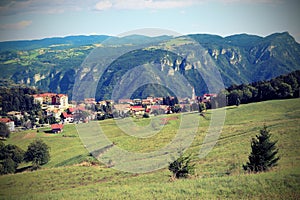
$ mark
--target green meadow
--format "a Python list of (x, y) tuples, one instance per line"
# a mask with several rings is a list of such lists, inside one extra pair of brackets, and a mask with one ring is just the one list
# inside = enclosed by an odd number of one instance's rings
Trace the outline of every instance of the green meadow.
[[(199, 158), (198, 155), (208, 130), (212, 111), (207, 111), (205, 119), (197, 113), (188, 114), (191, 118), (200, 120), (199, 126), (191, 144), (184, 154), (193, 154), (193, 162), (196, 166), (195, 174), (187, 179), (171, 180), (169, 170), (165, 167), (158, 170), (145, 173), (132, 173), (120, 171), (106, 166), (91, 156), (77, 133), (75, 125), (65, 125), (63, 133), (57, 134), (46, 133), (48, 129), (30, 130), (11, 134), (10, 138), (5, 141), (6, 144), (15, 144), (25, 150), (31, 141), (40, 138), (50, 146), (51, 160), (38, 171), (25, 171), (14, 174), (0, 176), (0, 199), (300, 199), (300, 99), (290, 99), (288, 100), (276, 100), (235, 106), (226, 108), (226, 117), (222, 132), (213, 149), (203, 158)], [(153, 126), (154, 130), (158, 130), (156, 134), (149, 133), (148, 137), (139, 138), (128, 135), (119, 126), (122, 121), (109, 120), (99, 121), (100, 125), (107, 138), (116, 146), (128, 151), (141, 153), (159, 150), (169, 143), (175, 137), (183, 115), (175, 114), (143, 119), (133, 119), (137, 129), (141, 127)], [(246, 163), (250, 152), (250, 142), (265, 124), (269, 129), (273, 140), (277, 141), (280, 159), (277, 166), (265, 173), (251, 174), (243, 172), (242, 165)], [(160, 118), (176, 117), (177, 119), (169, 121), (165, 126), (161, 125)], [(27, 168), (29, 164), (24, 163), (19, 167), (20, 171)], [(188, 127), (184, 127), (182, 131), (190, 131)]]

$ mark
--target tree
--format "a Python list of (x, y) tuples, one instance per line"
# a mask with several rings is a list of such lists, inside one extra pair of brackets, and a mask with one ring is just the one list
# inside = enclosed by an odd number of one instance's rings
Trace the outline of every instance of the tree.
[(293, 93), (292, 87), (288, 84), (283, 82), (279, 82), (279, 84), (277, 86), (277, 94), (278, 98), (282, 98), (281, 99), (283, 98), (292, 97)]
[(206, 104), (202, 102), (200, 103), (199, 104), (199, 112), (202, 113), (202, 112), (206, 111)]
[(241, 90), (234, 90), (230, 92), (228, 96), (228, 104), (231, 105), (237, 105), (237, 102), (240, 102), (240, 98), (242, 97), (243, 93)]
[(239, 106), (241, 101), (240, 102), (240, 98), (238, 96), (235, 103), (236, 106)]
[(192, 103), (190, 107), (190, 111), (198, 111), (199, 109), (199, 105), (196, 103)]
[(7, 158), (11, 158), (16, 164), (17, 165), (23, 161), (24, 155), (24, 151), (16, 145), (9, 144), (7, 145), (2, 147), (1, 149), (0, 156), (0, 160), (6, 159)]
[(14, 173), (16, 170), (15, 166), (15, 162), (10, 158), (5, 158), (7, 159), (2, 160), (0, 164), (0, 174), (5, 174)]
[(44, 165), (45, 164), (50, 160), (50, 156), (49, 149), (48, 145), (46, 144), (41, 140), (35, 140), (29, 145), (27, 151), (25, 152), (25, 156), (24, 160), (27, 162), (32, 162), (33, 168), (34, 169), (36, 169), (40, 167), (40, 165)]
[(258, 91), (260, 100), (268, 100), (275, 99), (276, 97), (276, 91), (272, 86), (270, 82), (265, 82), (267, 83), (263, 83), (259, 85)]
[(183, 156), (183, 154), (180, 154), (180, 157), (176, 160), (174, 162), (170, 163), (168, 168), (173, 174), (172, 178), (174, 179), (177, 178), (184, 178), (189, 177), (187, 176), (194, 173), (194, 171), (195, 165), (190, 163), (191, 161), (191, 155), (187, 156)]
[(3, 137), (8, 138), (10, 134), (10, 131), (5, 123), (1, 122), (0, 123), (0, 137)]
[(14, 173), (19, 165), (23, 160), (24, 156), (24, 151), (18, 147), (19, 146), (9, 144), (5, 146), (5, 145), (2, 141), (0, 144), (0, 174)]
[(272, 167), (277, 165), (277, 161), (279, 160), (279, 157), (276, 157), (278, 150), (275, 145), (278, 142), (274, 142), (270, 141), (271, 133), (270, 135), (269, 131), (265, 125), (260, 131), (260, 135), (256, 135), (256, 138), (252, 138), (251, 148), (252, 150), (251, 154), (249, 156), (249, 162), (246, 163), (243, 167), (245, 171), (258, 172), (265, 171)]

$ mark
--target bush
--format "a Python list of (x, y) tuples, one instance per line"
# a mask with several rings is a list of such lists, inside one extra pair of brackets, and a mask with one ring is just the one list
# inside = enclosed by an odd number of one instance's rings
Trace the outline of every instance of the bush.
[(194, 171), (195, 165), (190, 163), (191, 161), (191, 155), (187, 156), (183, 156), (182, 153), (179, 158), (173, 162), (169, 164), (169, 169), (173, 174), (172, 178), (174, 179), (177, 178), (187, 178), (189, 174), (190, 175), (194, 173)]
[(5, 158), (7, 159), (2, 160), (0, 166), (0, 174), (5, 174), (14, 173), (16, 170), (16, 166), (14, 161), (10, 158)]
[(148, 113), (144, 113), (143, 116), (143, 118), (149, 118), (150, 117)]
[(16, 170), (19, 164), (23, 161), (24, 155), (24, 151), (17, 146), (16, 145), (12, 145), (10, 144), (5, 146), (3, 142), (1, 142), (0, 145), (0, 174), (14, 173)]
[(50, 156), (49, 149), (48, 145), (46, 144), (41, 140), (35, 140), (29, 145), (27, 151), (25, 152), (25, 156), (24, 160), (27, 162), (32, 162), (33, 168), (34, 169), (36, 169), (40, 167), (40, 165), (44, 165), (45, 164), (50, 160)]
[(9, 138), (10, 132), (10, 131), (5, 123), (1, 122), (0, 123), (0, 137), (2, 137)]

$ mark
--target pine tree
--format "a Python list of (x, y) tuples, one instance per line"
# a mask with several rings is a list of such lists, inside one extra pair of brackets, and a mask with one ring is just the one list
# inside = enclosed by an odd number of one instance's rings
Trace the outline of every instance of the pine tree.
[(245, 171), (254, 172), (258, 172), (265, 171), (272, 167), (277, 165), (277, 161), (279, 160), (279, 157), (276, 157), (278, 150), (275, 145), (278, 141), (274, 142), (270, 141), (271, 133), (270, 135), (269, 131), (265, 125), (260, 131), (260, 135), (256, 135), (256, 138), (252, 138), (251, 148), (252, 150), (251, 154), (249, 156), (249, 162), (246, 163), (243, 167)]
[(187, 156), (183, 156), (183, 154), (181, 153), (178, 159), (173, 162), (169, 164), (169, 169), (173, 174), (172, 178), (174, 179), (177, 178), (184, 178), (189, 177), (187, 176), (194, 173), (194, 171), (195, 165), (190, 163), (192, 158), (191, 155)]

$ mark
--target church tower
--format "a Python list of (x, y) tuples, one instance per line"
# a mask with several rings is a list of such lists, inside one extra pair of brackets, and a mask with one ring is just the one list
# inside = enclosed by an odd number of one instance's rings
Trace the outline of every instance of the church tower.
[(195, 100), (196, 96), (195, 94), (195, 90), (193, 86), (192, 89), (192, 98), (190, 99)]

